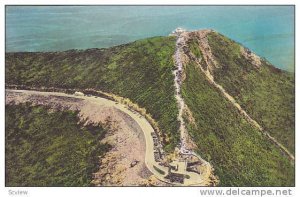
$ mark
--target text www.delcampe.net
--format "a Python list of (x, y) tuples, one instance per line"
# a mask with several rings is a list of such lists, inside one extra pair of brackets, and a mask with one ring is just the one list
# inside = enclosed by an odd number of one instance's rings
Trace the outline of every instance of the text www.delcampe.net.
[(273, 188), (275, 189), (270, 188), (266, 189), (250, 188), (241, 189), (243, 188), (225, 188), (221, 189), (201, 189), (200, 191), (200, 195), (203, 196), (261, 196), (259, 197), (268, 196), (292, 196), (292, 189), (286, 189), (288, 188), (283, 189)]

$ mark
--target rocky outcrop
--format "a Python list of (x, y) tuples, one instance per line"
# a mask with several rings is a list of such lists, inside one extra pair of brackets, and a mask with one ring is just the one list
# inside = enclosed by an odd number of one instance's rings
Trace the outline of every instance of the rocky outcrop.
[(240, 48), (241, 53), (247, 60), (251, 62), (251, 63), (254, 67), (259, 68), (261, 67), (261, 60), (259, 56), (258, 56), (248, 49), (242, 46)]

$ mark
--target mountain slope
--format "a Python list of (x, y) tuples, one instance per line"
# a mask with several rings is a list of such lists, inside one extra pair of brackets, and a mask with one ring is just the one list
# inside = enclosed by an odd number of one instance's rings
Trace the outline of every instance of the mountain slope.
[[(220, 180), (220, 185), (225, 186), (294, 186), (294, 165), (278, 146), (265, 136), (262, 131), (266, 131), (287, 148), (290, 152), (294, 154), (294, 76), (290, 73), (277, 69), (235, 42), (213, 31), (197, 31), (184, 33), (187, 38), (184, 48), (184, 69), (182, 79), (181, 93), (188, 108), (188, 113), (184, 112), (184, 120), (189, 134), (197, 146), (194, 150), (213, 165)], [(174, 76), (171, 72), (175, 69), (173, 58), (175, 51), (175, 36), (146, 39), (107, 49), (74, 50), (62, 52), (48, 53), (6, 53), (6, 85), (13, 84), (39, 87), (82, 88), (92, 88), (116, 94), (130, 99), (146, 109), (158, 123), (164, 134), (165, 149), (171, 152), (180, 140), (179, 124), (177, 119), (178, 107), (175, 98)], [(230, 96), (224, 96), (224, 92)]]
[[(247, 114), (248, 107), (245, 112), (231, 97), (231, 91), (225, 92), (230, 88), (240, 82), (236, 77), (240, 75), (245, 75), (245, 71), (241, 72), (242, 68), (250, 70), (256, 66), (253, 61), (250, 62), (243, 59), (249, 65), (236, 64), (232, 65), (231, 57), (240, 54), (240, 46), (236, 44), (235, 50), (227, 51), (230, 46), (228, 43), (221, 43), (210, 48), (210, 42), (216, 42), (217, 38), (209, 37), (212, 35), (219, 35), (213, 31), (205, 30), (204, 31), (194, 32), (183, 34), (186, 40), (184, 44), (186, 45), (185, 50), (185, 78), (183, 82), (182, 93), (187, 105), (192, 112), (194, 118), (196, 123), (188, 122), (188, 128), (190, 133), (198, 146), (198, 151), (202, 154), (204, 158), (210, 161), (216, 169), (216, 173), (220, 178), (220, 184), (224, 186), (260, 186), (264, 185), (275, 186), (289, 186), (294, 185), (294, 168), (287, 156), (281, 153), (281, 149), (265, 136), (261, 131), (261, 126), (256, 122), (257, 117)], [(280, 70), (274, 78), (281, 79), (291, 86), (294, 85), (288, 76), (293, 76)], [(286, 96), (273, 91), (273, 95), (268, 97), (260, 98), (264, 104), (273, 97), (280, 97), (283, 101)], [(266, 69), (277, 70), (272, 65), (261, 65), (259, 69), (268, 70)], [(264, 75), (257, 74), (257, 78), (261, 80), (265, 80), (265, 83), (271, 86), (269, 78), (263, 79)], [(291, 115), (294, 110), (293, 105), (286, 109), (290, 115), (290, 119), (295, 118)], [(225, 72), (228, 70), (234, 72), (230, 77), (220, 72)], [(267, 89), (257, 89), (258, 93), (264, 95)], [(287, 97), (293, 97), (293, 91), (287, 91)], [(285, 117), (285, 114), (281, 111), (277, 111), (279, 117)], [(222, 80), (225, 84), (227, 82), (226, 86), (221, 86), (217, 83)], [(218, 61), (226, 61), (225, 66), (221, 66)], [(279, 91), (282, 86), (275, 86)], [(218, 55), (221, 59), (213, 58)], [(260, 101), (256, 96), (253, 99)], [(267, 116), (268, 111), (263, 111)], [(287, 125), (292, 128), (295, 125)], [(272, 71), (263, 71), (266, 73)], [(276, 74), (270, 73), (271, 76)], [(240, 87), (245, 88), (242, 84)], [(273, 79), (280, 84), (277, 80)]]
[(175, 37), (156, 37), (137, 41), (125, 45), (104, 49), (74, 50), (62, 52), (36, 53), (6, 53), (6, 84), (11, 84), (32, 86), (39, 87), (43, 86), (48, 87), (71, 88), (92, 88), (116, 94), (130, 99), (141, 107), (146, 108), (147, 110), (158, 123), (160, 130), (165, 134), (166, 150), (173, 150), (179, 139), (177, 116), (178, 111), (173, 93), (174, 91), (172, 70), (174, 67), (172, 56), (175, 49)]
[(230, 95), (234, 97), (241, 106), (253, 118), (266, 130), (274, 137), (288, 148), (290, 152), (294, 153), (295, 125), (295, 99), (294, 84), (295, 82), (293, 74), (276, 68), (265, 60), (260, 58), (260, 64), (256, 65), (246, 58), (244, 54), (251, 54), (250, 51), (244, 52), (242, 47), (235, 42), (216, 32), (211, 32), (208, 36), (209, 45), (210, 45), (212, 53), (218, 63), (219, 68), (214, 69), (212, 74), (216, 82), (223, 86)]
[(215, 174), (219, 176), (221, 186), (290, 186), (294, 184), (294, 169), (286, 157), (281, 154), (280, 150), (265, 138), (257, 129), (253, 128), (225, 98), (221, 94), (216, 91), (214, 87), (207, 82), (204, 75), (200, 72), (195, 64), (191, 63), (186, 66), (186, 78), (183, 84), (183, 95), (186, 103), (193, 114), (197, 128), (192, 124), (188, 124), (188, 130), (198, 147), (197, 151), (201, 154), (203, 158), (211, 162), (216, 170)]

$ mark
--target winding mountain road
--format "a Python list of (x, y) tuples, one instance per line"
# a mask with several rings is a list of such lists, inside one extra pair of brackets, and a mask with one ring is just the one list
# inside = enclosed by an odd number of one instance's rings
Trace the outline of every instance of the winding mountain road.
[[(117, 109), (123, 112), (131, 117), (140, 127), (144, 134), (146, 147), (145, 152), (145, 162), (146, 166), (151, 172), (155, 177), (161, 181), (174, 185), (202, 185), (204, 181), (200, 175), (190, 172), (186, 172), (190, 177), (184, 184), (174, 183), (169, 182), (168, 180), (164, 178), (168, 173), (168, 168), (164, 166), (159, 165), (155, 160), (154, 155), (154, 144), (153, 139), (151, 135), (154, 131), (151, 125), (143, 116), (136, 112), (129, 109), (124, 105), (104, 98), (93, 96), (89, 96), (78, 94), (69, 94), (58, 92), (43, 92), (32, 90), (18, 90), (6, 89), (6, 98), (7, 96), (6, 102), (12, 102), (10, 101), (18, 102), (27, 102), (33, 99), (38, 96), (42, 97), (46, 99), (46, 103), (49, 102), (60, 102), (52, 98), (54, 97), (82, 99), (86, 102), (92, 103), (95, 107), (99, 108), (99, 114), (101, 108), (106, 107), (112, 107)], [(21, 94), (25, 95), (22, 101), (18, 100), (18, 97), (13, 94)], [(77, 110), (81, 110), (81, 105), (77, 105)], [(156, 169), (158, 168), (162, 171), (160, 172)]]

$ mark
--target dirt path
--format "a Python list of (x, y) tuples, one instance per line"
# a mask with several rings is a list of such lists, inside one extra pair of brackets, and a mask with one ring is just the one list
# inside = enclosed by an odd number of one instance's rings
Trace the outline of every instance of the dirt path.
[(181, 94), (181, 86), (185, 78), (185, 74), (183, 66), (184, 66), (185, 60), (184, 48), (185, 46), (187, 37), (185, 35), (187, 32), (182, 29), (173, 31), (176, 36), (177, 36), (175, 53), (174, 56), (174, 60), (176, 68), (173, 72), (174, 76), (175, 96), (177, 103), (179, 111), (177, 118), (180, 123), (179, 132), (180, 130), (180, 153), (181, 161), (183, 157), (186, 162), (189, 162), (188, 156), (194, 156), (203, 163), (203, 167), (206, 168), (202, 170), (201, 176), (197, 175), (194, 173), (186, 172), (191, 178), (186, 182), (192, 181), (189, 183), (191, 186), (193, 181), (191, 180), (195, 180), (200, 177), (204, 183), (208, 184), (211, 180), (216, 178), (213, 175), (213, 169), (210, 163), (206, 161), (199, 155), (194, 152), (195, 144), (189, 135), (187, 130), (183, 116), (184, 116), (184, 111), (188, 110), (186, 105), (184, 99)]
[(175, 62), (176, 70), (173, 71), (174, 76), (175, 94), (175, 99), (176, 99), (179, 111), (177, 118), (180, 123), (179, 132), (180, 130), (181, 151), (185, 151), (188, 152), (187, 147), (188, 147), (187, 142), (188, 135), (187, 134), (187, 129), (186, 129), (183, 117), (183, 112), (185, 107), (185, 103), (183, 98), (181, 95), (181, 85), (183, 81), (183, 65), (182, 58), (183, 54), (182, 43), (184, 43), (184, 37), (180, 34), (182, 33), (178, 33), (177, 37), (176, 46), (174, 57)]

